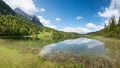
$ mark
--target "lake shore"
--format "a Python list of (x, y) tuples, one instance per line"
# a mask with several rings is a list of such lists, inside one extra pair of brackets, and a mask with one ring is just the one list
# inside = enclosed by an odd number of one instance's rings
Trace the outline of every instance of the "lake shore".
[(53, 68), (75, 68), (73, 67), (83, 68), (83, 66), (81, 64), (77, 63), (78, 64), (74, 64), (71, 62), (67, 62), (57, 63), (53, 61), (45, 60), (40, 57), (39, 52), (43, 46), (47, 45), (51, 43), (56, 43), (54, 42), (63, 41), (61, 40), (54, 40), (56, 41), (50, 40), (33, 40), (25, 39), (27, 40), (19, 39), (20, 40), (12, 39), (0, 39), (0, 55), (1, 53), (0, 58), (0, 67), (5, 68), (48, 68), (46, 67)]
[(120, 66), (120, 39), (113, 38), (109, 38), (101, 36), (86, 36), (93, 39), (101, 40), (100, 41), (104, 42), (104, 46), (105, 46), (108, 52), (108, 54), (107, 58), (110, 62), (112, 64), (112, 68), (119, 68)]
[[(8, 45), (10, 45), (8, 40), (6, 40), (0, 39), (0, 55), (1, 53), (0, 58), (0, 67), (5, 68), (33, 68), (33, 67), (35, 68), (39, 68), (39, 67), (43, 68), (47, 67), (52, 68), (57, 68), (55, 67), (60, 68), (87, 68), (91, 67), (96, 68), (96, 67), (98, 68), (102, 67), (103, 68), (119, 68), (120, 66), (120, 60), (119, 62), (120, 58), (119, 59), (120, 55), (120, 40), (112, 38), (105, 38), (101, 36), (85, 36), (93, 39), (99, 40), (105, 43), (104, 44), (104, 45), (108, 51), (108, 54), (106, 58), (96, 58), (92, 59), (94, 58), (85, 57), (81, 57), (81, 61), (79, 57), (78, 57), (71, 56), (68, 60), (70, 61), (64, 61), (67, 59), (62, 60), (62, 62), (59, 61), (61, 60), (54, 61), (42, 59), (39, 55), (40, 54), (36, 52), (39, 51), (39, 46), (40, 48), (40, 49), (45, 45), (47, 44), (41, 45), (40, 44), (42, 43), (38, 42), (34, 41), (35, 42), (28, 41), (30, 42), (26, 41), (23, 41), (17, 42), (13, 40), (13, 42), (11, 42), (11, 46)], [(36, 45), (38, 46), (33, 46)], [(79, 61), (78, 59), (79, 58)]]

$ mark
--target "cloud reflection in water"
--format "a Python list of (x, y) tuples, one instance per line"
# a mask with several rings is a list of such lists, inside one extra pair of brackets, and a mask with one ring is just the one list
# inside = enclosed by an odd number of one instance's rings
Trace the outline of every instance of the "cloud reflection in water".
[(92, 55), (97, 56), (101, 56), (106, 54), (106, 51), (103, 45), (105, 45), (101, 42), (93, 39), (83, 38), (79, 38), (77, 39), (71, 39), (63, 41), (64, 42), (59, 42), (55, 44), (51, 44), (43, 47), (43, 48), (40, 53), (41, 56), (45, 56), (51, 54), (55, 54), (57, 52), (64, 53), (66, 55), (68, 54), (71, 55), (69, 54), (74, 55), (81, 55), (94, 56)]

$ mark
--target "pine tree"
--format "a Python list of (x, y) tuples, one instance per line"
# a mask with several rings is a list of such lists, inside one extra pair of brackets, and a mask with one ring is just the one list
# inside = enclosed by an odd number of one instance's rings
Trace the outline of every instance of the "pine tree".
[(120, 18), (119, 16), (118, 24), (120, 27)]
[(112, 19), (111, 17), (110, 24), (110, 31), (114, 30), (116, 25), (115, 23), (116, 23), (114, 16)]
[(107, 26), (105, 22), (104, 27), (105, 29)]

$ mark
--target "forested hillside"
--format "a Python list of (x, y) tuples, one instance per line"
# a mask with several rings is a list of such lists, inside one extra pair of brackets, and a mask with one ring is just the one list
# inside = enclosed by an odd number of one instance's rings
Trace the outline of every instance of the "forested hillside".
[(40, 27), (43, 27), (42, 23), (40, 22), (38, 18), (34, 15), (30, 15), (26, 13), (22, 10), (19, 8), (15, 8), (14, 11), (19, 15), (22, 17), (23, 17), (31, 22), (36, 25)]
[(28, 20), (25, 19), (18, 15), (6, 4), (1, 0), (0, 1), (0, 35), (3, 36), (22, 36), (34, 34), (37, 34), (40, 28), (33, 24)]
[(22, 16), (21, 16), (13, 11), (8, 5), (1, 0), (0, 1), (0, 36), (30, 36), (35, 35), (36, 37), (40, 37), (38, 36), (46, 38), (50, 37), (48, 38), (54, 38), (52, 39), (57, 38), (75, 38), (80, 36), (80, 34), (76, 33), (69, 33), (55, 30), (48, 27), (40, 27), (36, 25), (29, 20)]
[(46, 39), (50, 38), (55, 39), (68, 38), (77, 38), (81, 36), (81, 34), (76, 33), (72, 32), (68, 32), (58, 31), (54, 29), (47, 27), (42, 27), (41, 30), (40, 34), (38, 34), (38, 37), (45, 39), (46, 37)]
[(115, 20), (115, 17), (112, 17), (109, 21), (107, 26), (105, 23), (104, 29), (101, 30), (93, 33), (89, 33), (95, 35), (100, 35), (105, 37), (109, 37), (118, 38), (120, 39), (120, 17), (118, 21)]
[(5, 2), (2, 1), (4, 0), (0, 0), (0, 14), (4, 14), (4, 15), (8, 14), (15, 15), (15, 12), (13, 11), (12, 10)]
[(39, 28), (35, 25), (30, 23), (29, 21), (24, 19), (24, 18), (18, 16), (8, 15), (4, 15), (0, 14), (0, 35), (5, 36), (24, 36), (22, 35), (26, 36), (25, 35), (37, 34), (39, 29), (41, 28)]

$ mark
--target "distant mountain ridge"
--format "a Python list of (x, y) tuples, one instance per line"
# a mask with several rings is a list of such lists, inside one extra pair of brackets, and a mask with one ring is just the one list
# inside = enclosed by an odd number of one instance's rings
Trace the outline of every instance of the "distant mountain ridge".
[(14, 9), (15, 12), (28, 20), (30, 20), (30, 21), (38, 26), (41, 26), (39, 27), (44, 26), (42, 24), (36, 16), (34, 14), (33, 16), (26, 13), (24, 11), (17, 7), (17, 8)]
[(80, 34), (76, 33), (65, 32), (54, 30), (56, 29), (52, 29), (48, 27), (42, 26), (44, 27), (39, 27), (43, 25), (39, 22), (39, 19), (35, 16), (34, 15), (32, 16), (25, 13), (25, 12), (18, 8), (14, 9), (16, 10), (16, 12), (11, 9), (3, 0), (0, 0), (0, 36), (21, 36), (34, 37), (42, 39), (49, 39), (47, 38), (53, 39), (64, 38), (62, 39), (72, 38), (76, 38), (80, 37)]
[(6, 14), (16, 15), (16, 13), (4, 2), (2, 1), (4, 0), (0, 0), (0, 14), (8, 15)]
[[(39, 33), (41, 28), (39, 26), (35, 25), (35, 23), (18, 14), (9, 7), (9, 5), (8, 5), (2, 0), (0, 0), (0, 36), (22, 36), (37, 35)], [(36, 17), (35, 20), (33, 16), (33, 21), (37, 21), (36, 20), (38, 21)]]

